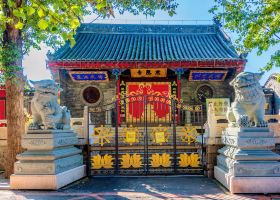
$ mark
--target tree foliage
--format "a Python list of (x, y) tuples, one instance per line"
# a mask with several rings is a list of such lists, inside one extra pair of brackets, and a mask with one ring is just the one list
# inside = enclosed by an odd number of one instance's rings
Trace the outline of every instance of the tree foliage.
[(258, 56), (270, 48), (276, 46), (276, 51), (272, 54), (270, 59), (268, 63), (260, 69), (267, 71), (275, 67), (280, 67), (280, 4), (279, 0), (215, 0), (215, 6), (209, 11), (214, 13), (219, 20), (225, 20), (225, 28), (226, 28), (237, 33), (238, 35), (237, 43), (239, 50), (248, 52), (257, 49)]
[[(12, 66), (7, 70), (7, 66), (11, 58), (18, 59), (13, 54), (27, 54), (31, 47), (39, 49), (41, 41), (54, 48), (57, 47), (66, 41), (70, 41), (72, 46), (75, 44), (74, 35), (75, 35), (75, 31), (82, 21), (83, 17), (94, 13), (102, 17), (114, 16), (114, 12), (117, 10), (121, 13), (127, 11), (136, 14), (154, 15), (156, 10), (165, 10), (171, 15), (175, 14), (175, 10), (177, 6), (176, 0), (77, 0), (22, 0), (18, 1), (10, 0), (0, 0), (0, 41), (2, 45), (0, 45), (0, 69), (4, 74), (6, 78), (10, 78), (14, 75), (11, 73), (15, 68), (11, 70)], [(7, 30), (7, 26), (11, 26), (21, 31), (22, 45), (22, 49), (18, 49), (12, 44), (5, 42), (2, 34)]]

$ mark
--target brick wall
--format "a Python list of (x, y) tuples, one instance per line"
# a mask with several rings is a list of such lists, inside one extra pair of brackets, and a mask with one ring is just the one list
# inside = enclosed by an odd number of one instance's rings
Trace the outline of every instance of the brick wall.
[(203, 85), (207, 85), (211, 87), (213, 91), (213, 98), (230, 98), (231, 101), (233, 101), (234, 94), (234, 90), (233, 89), (229, 84), (230, 80), (227, 80), (219, 82), (211, 81), (212, 82), (204, 81), (189, 81), (186, 79), (182, 79), (181, 82), (181, 97), (186, 104), (195, 103), (200, 103), (198, 99), (197, 100), (196, 92), (199, 87)]
[(89, 86), (93, 86), (97, 87), (100, 91), (102, 100), (97, 104), (94, 104), (93, 107), (98, 107), (106, 102), (110, 101), (114, 97), (116, 96), (116, 83), (115, 79), (110, 79), (110, 81), (108, 82), (99, 83), (95, 82), (73, 82), (70, 77), (68, 73), (64, 72), (64, 73), (60, 72), (60, 82), (61, 86), (60, 86), (63, 90), (61, 93), (61, 105), (66, 106), (67, 106), (71, 113), (71, 117), (80, 118), (78, 117), (83, 117), (83, 113), (84, 107), (86, 105), (90, 106), (92, 105), (88, 104), (83, 100), (82, 93), (85, 88)]

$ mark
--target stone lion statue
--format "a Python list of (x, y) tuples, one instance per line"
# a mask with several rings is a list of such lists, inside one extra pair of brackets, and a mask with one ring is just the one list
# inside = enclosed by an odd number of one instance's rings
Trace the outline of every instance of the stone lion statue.
[(264, 111), (265, 102), (266, 102), (264, 93), (259, 81), (263, 73), (242, 72), (235, 77), (230, 83), (231, 86), (233, 86), (235, 93), (235, 101), (231, 105), (231, 106), (228, 110), (227, 114), (227, 118), (231, 126), (245, 127), (256, 126), (268, 126), (264, 119), (265, 109)]
[(33, 119), (33, 121), (28, 128), (32, 130), (37, 129), (59, 129), (70, 130), (70, 113), (67, 108), (63, 106), (63, 107), (58, 104), (58, 92), (59, 88), (56, 83), (52, 80), (42, 80), (40, 81), (29, 81), (34, 85), (35, 91), (34, 97), (31, 102), (31, 108)]

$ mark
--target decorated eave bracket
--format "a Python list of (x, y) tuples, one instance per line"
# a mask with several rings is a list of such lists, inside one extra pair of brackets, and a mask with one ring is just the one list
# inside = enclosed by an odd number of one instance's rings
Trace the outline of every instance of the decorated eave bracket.
[(123, 71), (126, 71), (123, 69), (114, 69), (113, 68), (112, 73), (115, 77), (117, 81), (118, 80), (120, 75), (121, 75)]
[(177, 75), (179, 80), (181, 80), (182, 75), (184, 74), (186, 69), (180, 68), (178, 68), (174, 70), (176, 75)]

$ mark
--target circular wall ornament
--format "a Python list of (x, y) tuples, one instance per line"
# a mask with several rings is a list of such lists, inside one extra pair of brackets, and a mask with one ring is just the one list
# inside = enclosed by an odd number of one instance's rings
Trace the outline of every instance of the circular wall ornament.
[(102, 99), (102, 94), (99, 88), (98, 88), (94, 86), (88, 86), (83, 89), (81, 94), (83, 101), (87, 104), (91, 106), (99, 104), (99, 103)]
[(203, 85), (201, 86), (197, 89), (196, 94), (197, 99), (201, 102), (206, 102), (206, 99), (209, 98), (213, 98), (214, 93), (213, 89), (209, 86), (207, 85)]

